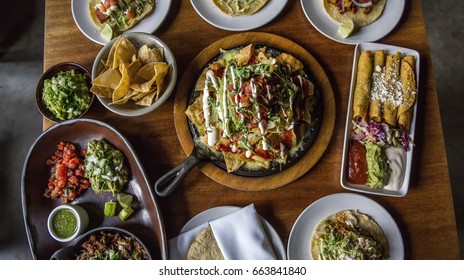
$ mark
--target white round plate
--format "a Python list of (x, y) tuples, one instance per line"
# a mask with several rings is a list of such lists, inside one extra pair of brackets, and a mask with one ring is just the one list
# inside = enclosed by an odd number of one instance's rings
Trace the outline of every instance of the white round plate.
[(401, 233), (396, 223), (390, 214), (379, 204), (373, 200), (364, 196), (358, 194), (344, 193), (340, 193), (324, 197), (314, 202), (303, 211), (297, 219), (293, 226), (289, 236), (287, 251), (288, 260), (307, 260), (312, 259), (310, 252), (310, 248), (311, 240), (314, 230), (321, 220), (334, 213), (344, 210), (357, 210), (362, 213), (366, 214), (373, 218), (380, 226), (384, 232), (388, 241), (391, 260), (404, 260), (404, 246)]
[[(88, 0), (72, 0), (71, 5), (73, 18), (78, 27), (84, 35), (97, 44), (104, 45), (108, 43), (108, 41), (100, 36), (99, 29), (91, 19), (88, 7)], [(171, 0), (155, 0), (155, 6), (153, 11), (134, 26), (128, 30), (124, 31), (123, 34), (127, 32), (137, 32), (154, 33), (163, 22), (167, 16), (171, 5)]]
[(374, 42), (384, 37), (394, 29), (401, 19), (405, 6), (405, 0), (393, 0), (387, 1), (383, 14), (374, 22), (366, 26), (362, 27), (356, 32), (349, 37), (345, 38), (338, 33), (339, 24), (328, 16), (323, 6), (323, 0), (301, 0), (301, 6), (306, 16), (313, 26), (323, 35), (335, 41), (346, 44), (356, 44), (364, 42)]
[[(233, 212), (240, 209), (240, 207), (232, 206), (220, 206), (218, 207), (211, 208), (200, 213), (195, 216), (189, 221), (187, 222), (181, 230), (181, 233), (185, 232), (207, 222), (223, 216)], [(285, 248), (278, 234), (269, 222), (267, 222), (264, 218), (260, 216), (263, 226), (268, 236), (269, 240), (273, 246), (275, 254), (277, 259), (281, 260), (285, 260), (286, 258)]]
[(287, 4), (288, 0), (270, 0), (263, 8), (253, 15), (243, 16), (229, 16), (224, 13), (210, 0), (191, 0), (192, 5), (196, 11), (205, 21), (218, 28), (231, 31), (245, 31), (254, 29), (262, 26), (268, 23), (278, 16)]

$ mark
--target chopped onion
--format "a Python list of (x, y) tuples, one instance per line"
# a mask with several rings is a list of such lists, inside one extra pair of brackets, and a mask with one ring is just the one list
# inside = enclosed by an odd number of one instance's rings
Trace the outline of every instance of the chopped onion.
[[(366, 8), (364, 7), (368, 7), (372, 5), (372, 2), (370, 1), (365, 3), (361, 3), (355, 0), (352, 0), (352, 1), (356, 6)], [(344, 2), (343, 0), (342, 3)]]
[(341, 0), (341, 7), (343, 12), (345, 12), (345, 4), (344, 0)]

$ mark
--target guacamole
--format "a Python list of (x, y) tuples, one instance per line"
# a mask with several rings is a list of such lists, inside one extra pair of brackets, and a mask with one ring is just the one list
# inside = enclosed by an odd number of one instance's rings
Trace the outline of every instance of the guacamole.
[(42, 97), (42, 101), (46, 107), (58, 120), (65, 120), (72, 119), (80, 115), (89, 108), (91, 99), (91, 94), (88, 87), (87, 79), (87, 75), (74, 70), (67, 71), (61, 71), (55, 76), (50, 79), (44, 80), (43, 92)]
[(367, 142), (365, 145), (366, 149), (367, 169), (368, 177), (367, 181), (367, 185), (373, 188), (381, 188), (387, 184), (390, 176), (391, 170), (389, 166), (385, 152), (380, 146), (371, 142)]
[(124, 161), (124, 156), (121, 151), (117, 150), (113, 146), (103, 139), (101, 140), (93, 140), (88, 143), (87, 153), (85, 159), (85, 175), (90, 181), (92, 189), (98, 194), (104, 192), (111, 191), (113, 195), (121, 192), (123, 185), (129, 181), (129, 170)]

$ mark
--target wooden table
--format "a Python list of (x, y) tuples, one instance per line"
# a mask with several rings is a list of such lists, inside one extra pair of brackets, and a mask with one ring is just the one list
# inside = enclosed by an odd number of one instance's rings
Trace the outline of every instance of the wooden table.
[[(215, 206), (228, 205), (244, 206), (254, 202), (258, 212), (272, 224), (286, 245), (292, 226), (299, 214), (310, 204), (320, 198), (331, 194), (344, 192), (339, 183), (345, 119), (351, 75), (354, 46), (337, 43), (321, 35), (308, 21), (301, 8), (300, 1), (289, 1), (285, 9), (277, 19), (256, 30), (283, 36), (302, 46), (316, 58), (325, 70), (332, 84), (336, 105), (336, 119), (333, 137), (320, 161), (308, 172), (296, 181), (275, 190), (256, 192), (245, 192), (222, 186), (205, 176), (198, 168), (193, 170), (173, 194), (165, 198), (158, 198), (165, 223), (167, 237), (171, 238), (178, 234), (183, 225), (196, 214)], [(459, 254), (457, 233), (441, 123), (435, 85), (421, 4), (419, 0), (412, 0), (407, 5), (403, 19), (395, 30), (379, 42), (415, 49), (420, 52), (422, 65), (418, 124), (415, 138), (416, 142), (413, 176), (407, 196), (400, 198), (369, 196), (390, 211), (404, 236), (406, 259), (459, 259)], [(174, 127), (173, 113), (174, 94), (159, 110), (142, 117), (126, 118), (118, 116), (108, 111), (97, 100), (86, 117), (101, 120), (113, 126), (129, 139), (140, 157), (151, 183), (185, 159), (186, 155), (179, 143)], [(57, 63), (68, 61), (80, 63), (91, 69), (94, 59), (101, 47), (88, 39), (79, 31), (72, 18), (70, 0), (46, 0), (45, 29), (44, 70)], [(236, 33), (215, 28), (203, 20), (195, 11), (188, 0), (174, 1), (168, 19), (155, 34), (170, 46), (177, 59), (180, 77), (192, 59), (202, 50), (216, 40)], [(53, 124), (44, 120), (44, 129)]]

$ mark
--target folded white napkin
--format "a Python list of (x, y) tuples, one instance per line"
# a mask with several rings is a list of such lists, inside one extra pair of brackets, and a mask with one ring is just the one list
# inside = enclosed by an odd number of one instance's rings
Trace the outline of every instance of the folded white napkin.
[(170, 259), (175, 260), (187, 259), (187, 252), (192, 242), (199, 233), (210, 224), (215, 237), (223, 255), (226, 260), (271, 260), (276, 259), (272, 246), (264, 229), (259, 216), (253, 204), (251, 204), (245, 207), (192, 229), (177, 236), (169, 240), (169, 251)]

